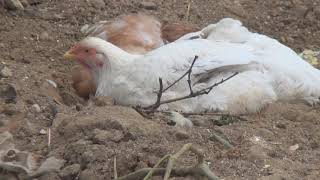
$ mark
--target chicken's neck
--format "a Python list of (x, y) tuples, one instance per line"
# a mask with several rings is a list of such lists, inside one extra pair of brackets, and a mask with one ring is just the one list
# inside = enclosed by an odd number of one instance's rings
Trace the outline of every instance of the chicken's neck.
[(133, 60), (138, 58), (142, 55), (136, 55), (130, 54), (115, 46), (109, 46), (105, 48), (105, 50), (104, 54), (107, 60), (107, 62), (103, 67), (99, 73), (96, 80), (97, 86), (97, 91), (96, 95), (105, 96), (107, 96), (110, 91), (112, 87), (112, 82), (120, 73), (124, 73), (122, 69), (127, 69), (126, 67), (130, 66), (130, 65), (133, 61)]

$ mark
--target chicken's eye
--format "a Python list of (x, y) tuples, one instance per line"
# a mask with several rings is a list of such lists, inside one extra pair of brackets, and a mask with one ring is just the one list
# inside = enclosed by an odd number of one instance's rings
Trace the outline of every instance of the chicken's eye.
[(88, 53), (89, 51), (89, 49), (86, 49), (85, 52)]

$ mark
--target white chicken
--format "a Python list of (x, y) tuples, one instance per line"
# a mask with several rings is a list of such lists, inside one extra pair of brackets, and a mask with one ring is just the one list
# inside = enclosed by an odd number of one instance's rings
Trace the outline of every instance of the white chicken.
[[(92, 25), (86, 25), (80, 30), (87, 36), (98, 37), (111, 43), (131, 54), (144, 54), (163, 45), (166, 42), (171, 42), (190, 32), (198, 31), (198, 28), (189, 24), (183, 23), (173, 23), (162, 25), (155, 17), (143, 14), (129, 14), (120, 16), (110, 21), (102, 21)], [(90, 94), (94, 94), (96, 91), (96, 85), (91, 76), (90, 72), (83, 66), (78, 66), (74, 68), (72, 74), (73, 86), (79, 96), (86, 98), (88, 98)]]
[[(200, 31), (206, 39), (180, 40), (171, 43), (154, 50), (144, 55), (134, 55), (126, 52), (108, 42), (92, 37), (84, 39), (69, 50), (65, 55), (65, 59), (76, 59), (90, 69), (98, 86), (96, 96), (112, 96), (119, 105), (138, 105), (145, 106), (153, 104), (157, 98), (154, 92), (159, 88), (158, 77), (163, 78), (165, 87), (177, 79), (189, 68), (195, 56), (199, 57), (193, 67), (191, 78), (194, 91), (207, 87), (234, 73), (239, 72), (237, 76), (216, 87), (207, 95), (200, 96), (163, 105), (159, 108), (186, 112), (223, 111), (231, 113), (255, 113), (268, 104), (280, 100), (285, 101), (299, 99), (305, 100), (310, 103), (319, 103), (320, 91), (320, 71), (301, 59), (296, 53), (276, 40), (260, 34), (249, 32), (239, 21), (227, 18)], [(180, 81), (163, 94), (163, 99), (170, 99), (189, 94), (187, 79)]]

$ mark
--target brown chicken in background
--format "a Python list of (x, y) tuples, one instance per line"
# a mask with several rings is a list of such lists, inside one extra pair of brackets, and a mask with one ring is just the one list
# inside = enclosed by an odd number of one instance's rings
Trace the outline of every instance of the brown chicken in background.
[(187, 23), (172, 23), (170, 24), (165, 24), (161, 27), (162, 39), (167, 41), (168, 42), (172, 42), (178, 39), (184, 35), (188, 33), (193, 32), (200, 31), (200, 28), (194, 25)]
[[(133, 14), (121, 16), (112, 21), (108, 21), (100, 22), (92, 26), (85, 26), (80, 30), (87, 36), (93, 36), (98, 37), (107, 41), (132, 54), (144, 54), (163, 45), (174, 41), (187, 33), (194, 32), (200, 30), (195, 26), (184, 23), (177, 23), (162, 25), (157, 19), (151, 16), (140, 14)], [(83, 66), (76, 66), (72, 72), (73, 87), (78, 95), (84, 98), (88, 98), (90, 94), (94, 95), (96, 90), (96, 85), (89, 71)]]

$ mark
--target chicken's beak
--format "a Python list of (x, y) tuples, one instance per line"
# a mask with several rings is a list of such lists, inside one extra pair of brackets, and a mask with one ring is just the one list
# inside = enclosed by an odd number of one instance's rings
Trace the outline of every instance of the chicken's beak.
[(64, 58), (68, 60), (75, 60), (76, 58), (74, 54), (73, 54), (69, 51), (68, 51), (64, 54)]

